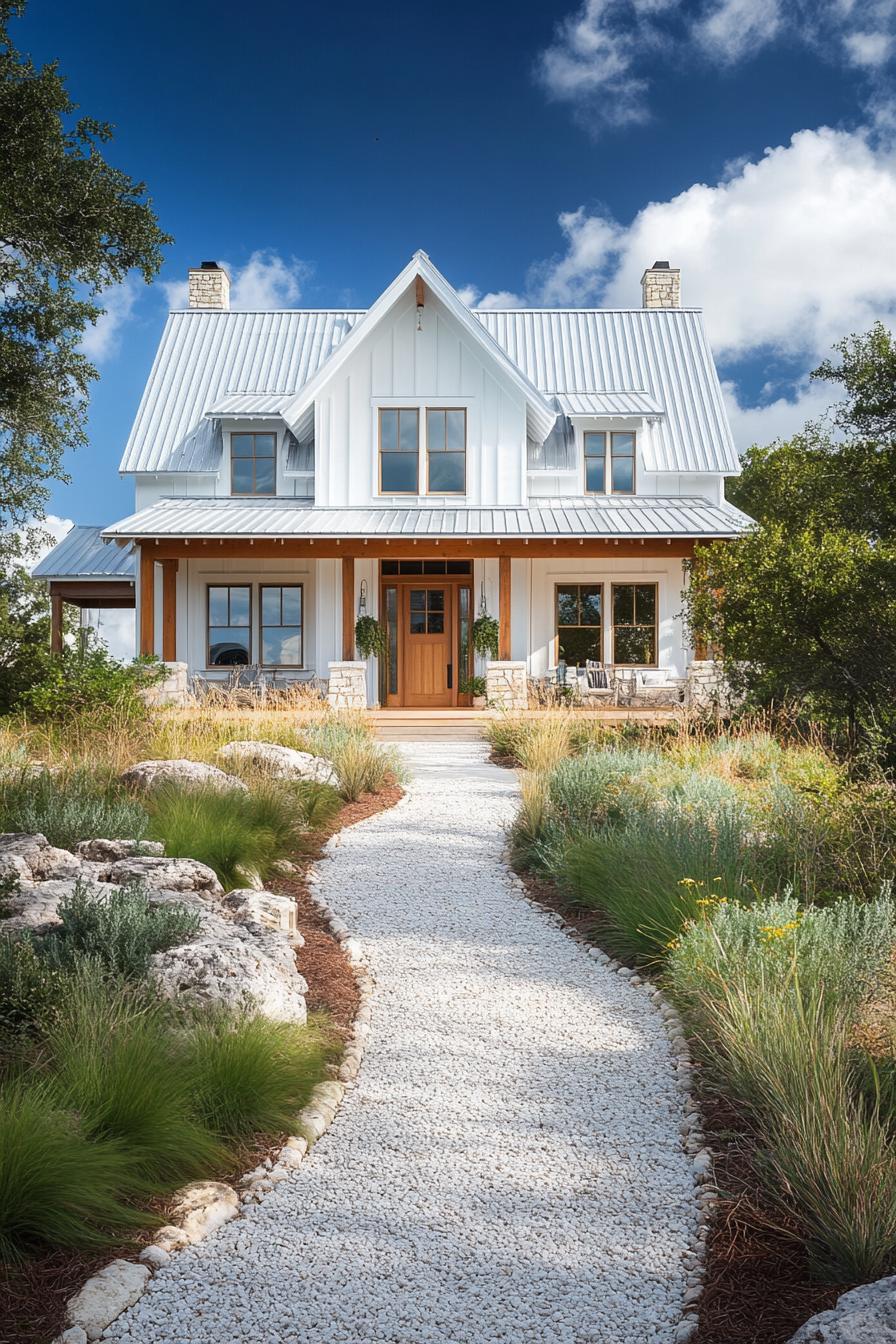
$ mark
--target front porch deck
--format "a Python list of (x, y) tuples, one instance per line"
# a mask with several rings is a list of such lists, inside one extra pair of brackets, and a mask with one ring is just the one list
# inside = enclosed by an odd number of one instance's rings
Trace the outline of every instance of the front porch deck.
[[(374, 709), (367, 711), (374, 725), (377, 738), (382, 741), (468, 741), (480, 739), (488, 722), (502, 717), (503, 711), (492, 709), (400, 709)], [(649, 725), (661, 724), (673, 720), (681, 711), (681, 707), (627, 707), (605, 706), (600, 708), (548, 709), (532, 709), (514, 712), (513, 718), (534, 719), (546, 718), (562, 713), (581, 719), (599, 720), (610, 725), (632, 720)]]

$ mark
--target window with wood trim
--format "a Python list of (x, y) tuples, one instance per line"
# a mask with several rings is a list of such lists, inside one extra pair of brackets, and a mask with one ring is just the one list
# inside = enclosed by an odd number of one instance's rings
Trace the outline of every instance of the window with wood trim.
[(556, 612), (557, 662), (565, 662), (569, 666), (583, 666), (589, 661), (602, 661), (602, 627), (603, 589), (601, 584), (561, 584), (556, 586)]
[(612, 432), (610, 436), (611, 468), (611, 488), (613, 494), (630, 494), (635, 492), (635, 451), (636, 437), (634, 432)]
[(616, 666), (656, 666), (657, 657), (658, 591), (656, 584), (612, 584), (613, 661)]
[(231, 494), (246, 496), (272, 496), (276, 494), (276, 434), (272, 432), (249, 433), (248, 432), (231, 433)]
[(442, 494), (464, 494), (466, 490), (466, 465), (467, 413), (465, 408), (427, 408), (426, 414), (427, 436), (427, 488), (429, 493)]
[(303, 585), (260, 585), (260, 639), (261, 663), (266, 666), (299, 668), (303, 667)]
[(419, 494), (419, 410), (415, 408), (383, 408), (379, 409), (379, 456), (380, 494)]
[(605, 431), (589, 431), (584, 434), (585, 485), (586, 493), (606, 493), (606, 445), (607, 436)]
[(207, 593), (207, 667), (250, 665), (252, 653), (251, 585), (208, 585)]

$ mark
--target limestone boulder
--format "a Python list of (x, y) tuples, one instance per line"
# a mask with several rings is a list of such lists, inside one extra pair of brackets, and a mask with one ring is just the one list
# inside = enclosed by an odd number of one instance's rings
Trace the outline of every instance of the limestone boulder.
[(125, 858), (111, 864), (108, 869), (108, 880), (117, 884), (138, 883), (149, 889), (177, 892), (197, 892), (209, 899), (221, 898), (223, 889), (213, 869), (193, 859), (149, 855)]
[(289, 937), (294, 946), (304, 944), (304, 940), (297, 927), (295, 901), (290, 897), (263, 890), (245, 888), (230, 891), (223, 897), (223, 904), (237, 922), (258, 924), (265, 928), (278, 930)]
[(97, 882), (93, 879), (81, 877), (67, 880), (60, 879), (22, 886), (3, 903), (6, 915), (0, 922), (0, 932), (9, 936), (17, 936), (27, 933), (39, 935), (49, 932), (61, 925), (59, 906), (66, 900), (70, 898), (80, 882), (81, 889), (92, 895), (105, 897), (111, 891), (119, 890), (117, 885)]
[(237, 761), (255, 766), (275, 778), (294, 780), (307, 780), (336, 786), (336, 776), (331, 762), (322, 757), (274, 743), (261, 741), (239, 740), (227, 744), (218, 750), (218, 757), (227, 762)]
[(164, 856), (164, 847), (161, 842), (151, 841), (139, 841), (127, 839), (113, 839), (97, 838), (79, 842), (75, 848), (75, 854), (84, 861), (100, 864), (110, 864), (128, 858), (139, 856)]
[[(198, 936), (189, 942), (155, 954), (150, 961), (150, 972), (164, 997), (175, 999), (186, 999), (205, 1007), (225, 1007), (259, 1012), (275, 1020), (303, 1024), (306, 1019), (305, 995), (307, 984), (296, 968), (293, 950), (286, 936), (255, 923), (238, 923), (204, 903), (199, 911), (202, 923)], [(194, 895), (187, 903), (199, 908), (199, 899)], [(170, 899), (181, 899), (178, 893), (171, 893)], [(159, 893), (159, 898), (169, 898), (167, 893)]]
[(239, 1211), (239, 1200), (236, 1191), (225, 1183), (213, 1181), (198, 1181), (185, 1186), (176, 1193), (171, 1211), (172, 1223), (181, 1229), (190, 1243), (195, 1243), (237, 1215)]
[(90, 1341), (100, 1339), (106, 1327), (142, 1296), (150, 1276), (150, 1269), (144, 1265), (118, 1259), (111, 1262), (86, 1282), (80, 1290), (68, 1303), (67, 1314), (69, 1326), (82, 1328)]
[(790, 1344), (896, 1344), (896, 1275), (849, 1291), (841, 1296), (833, 1309), (816, 1314), (793, 1335)]
[(148, 792), (161, 785), (174, 783), (184, 787), (212, 786), (224, 790), (247, 791), (246, 786), (240, 779), (206, 763), (182, 759), (169, 760), (146, 760), (137, 763), (122, 773), (120, 780), (125, 786), (141, 792)]
[(81, 870), (80, 859), (67, 850), (50, 845), (46, 837), (40, 833), (2, 833), (0, 837), (0, 871), (13, 872), (21, 880), (39, 882), (54, 879), (64, 879), (76, 877)]

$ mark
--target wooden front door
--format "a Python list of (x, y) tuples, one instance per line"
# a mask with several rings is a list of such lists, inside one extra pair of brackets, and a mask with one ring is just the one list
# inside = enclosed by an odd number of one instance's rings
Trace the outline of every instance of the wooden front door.
[(404, 704), (415, 707), (450, 707), (456, 701), (456, 671), (453, 653), (453, 629), (454, 587), (437, 581), (423, 581), (403, 584), (400, 589)]

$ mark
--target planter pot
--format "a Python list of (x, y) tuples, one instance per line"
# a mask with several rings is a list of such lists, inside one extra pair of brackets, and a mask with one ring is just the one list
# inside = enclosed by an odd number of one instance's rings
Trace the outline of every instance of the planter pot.
[(477, 696), (473, 695), (472, 704), (474, 709), (484, 709), (486, 706), (486, 697), (483, 695)]

